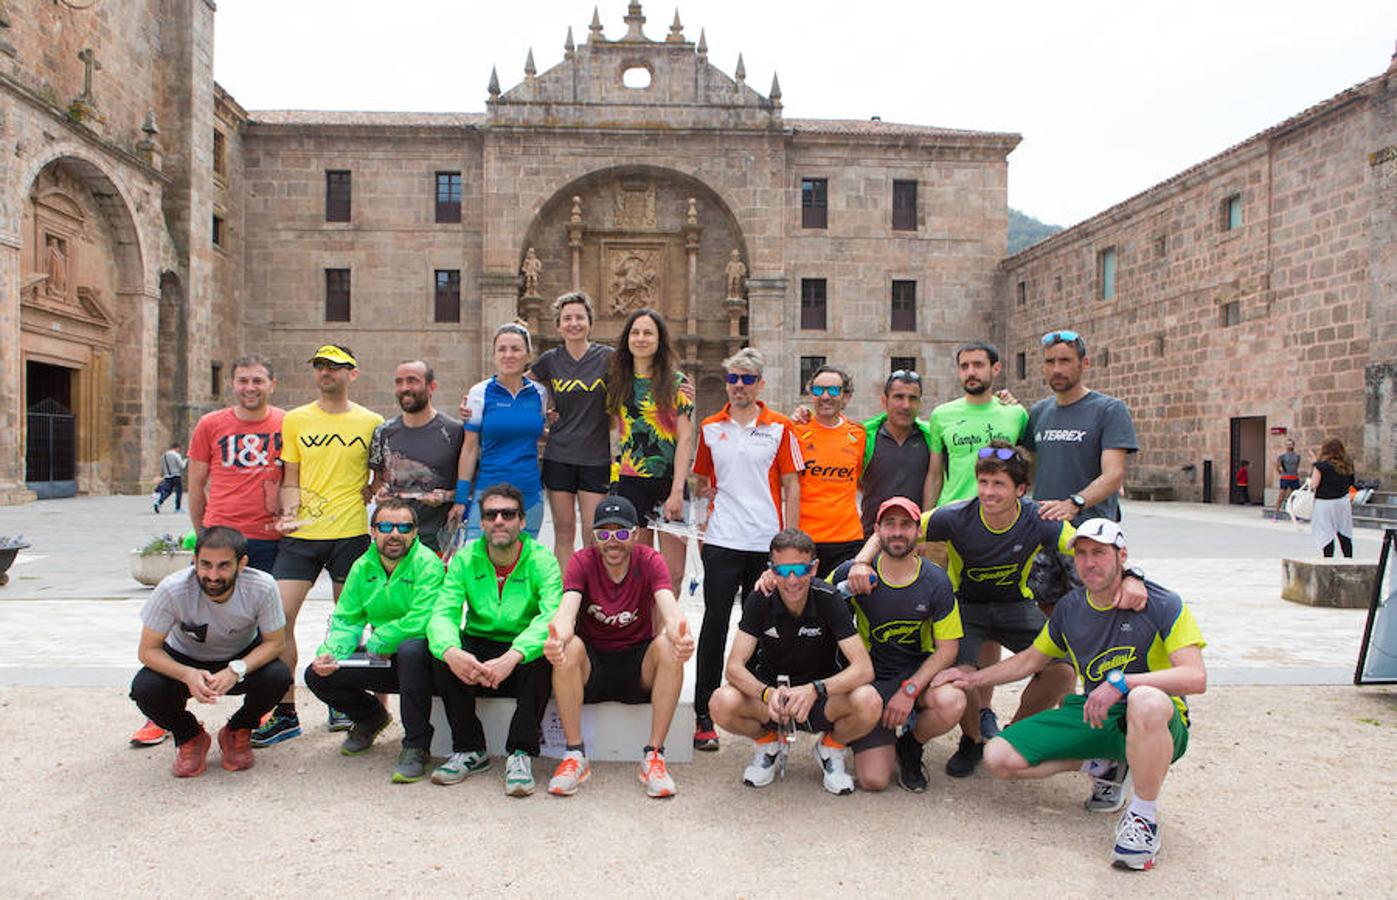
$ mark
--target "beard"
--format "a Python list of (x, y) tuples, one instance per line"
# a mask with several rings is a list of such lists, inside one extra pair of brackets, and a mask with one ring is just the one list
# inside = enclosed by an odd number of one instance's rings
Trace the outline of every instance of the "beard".
[(909, 540), (898, 538), (887, 540), (880, 538), (880, 544), (882, 552), (894, 559), (903, 559), (910, 555), (914, 549), (914, 544)]
[(232, 583), (231, 579), (208, 578), (196, 576), (202, 591), (208, 596), (212, 598), (220, 597), (227, 593)]
[(977, 396), (986, 393), (990, 388), (990, 384), (976, 379), (967, 379), (962, 385), (964, 392), (970, 395)]
[(379, 552), (380, 556), (392, 560), (400, 559), (406, 554), (408, 545), (404, 540), (386, 540), (379, 548)]
[(403, 391), (398, 394), (396, 399), (400, 407), (404, 412), (415, 413), (424, 409), (427, 405), (428, 401), (428, 395), (424, 392)]

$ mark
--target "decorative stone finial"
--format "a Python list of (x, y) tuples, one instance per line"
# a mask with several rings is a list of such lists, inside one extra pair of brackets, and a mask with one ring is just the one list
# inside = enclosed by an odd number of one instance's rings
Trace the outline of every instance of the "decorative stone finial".
[(564, 47), (565, 53), (565, 59), (572, 59), (575, 51), (575, 45), (571, 26), (568, 26)]
[(158, 171), (163, 169), (163, 148), (157, 138), (159, 131), (156, 121), (154, 109), (147, 111), (141, 126), (144, 137), (136, 143), (136, 149), (150, 166)]
[(574, 195), (571, 199), (572, 202), (570, 216), (570, 222), (573, 224), (581, 224), (582, 220), (581, 200), (580, 196)]
[(739, 84), (745, 83), (746, 73), (743, 56), (740, 52), (735, 71), (735, 78)]
[(696, 198), (690, 196), (687, 200), (687, 209), (686, 224), (690, 226), (696, 226), (699, 224), (698, 219), (698, 212)]
[(594, 13), (589, 28), (590, 40), (600, 41), (604, 39), (598, 8), (594, 5)]
[(527, 53), (524, 69), (526, 80), (532, 81), (535, 77), (537, 73), (532, 52), (531, 46)]
[(697, 53), (701, 60), (706, 60), (708, 52), (708, 46), (706, 40), (706, 29), (701, 28), (700, 38), (697, 47)]
[(153, 137), (159, 133), (154, 110), (152, 109), (147, 112), (141, 125), (141, 129), (148, 139)]
[(500, 86), (497, 74), (496, 68), (492, 66), (492, 70), (488, 85), (488, 91), (489, 95), (492, 100), (498, 98), (500, 94)]
[(676, 43), (680, 43), (684, 42), (683, 28), (677, 7), (669, 30), (669, 34), (666, 39), (667, 42)]
[(628, 27), (627, 33), (622, 40), (627, 41), (648, 41), (643, 32), (643, 28), (646, 18), (643, 13), (641, 3), (633, 0), (629, 3), (627, 15), (623, 18)]
[(769, 93), (769, 97), (772, 101), (774, 106), (779, 109), (782, 105), (781, 100), (782, 95), (777, 74), (773, 71), (773, 78), (771, 88)]

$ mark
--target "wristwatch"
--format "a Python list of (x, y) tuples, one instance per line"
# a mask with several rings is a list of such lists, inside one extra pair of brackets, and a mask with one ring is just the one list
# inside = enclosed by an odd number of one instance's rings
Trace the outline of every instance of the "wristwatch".
[(229, 662), (227, 668), (237, 676), (238, 683), (242, 683), (247, 673), (247, 666), (244, 660), (240, 659), (236, 659)]
[(1083, 509), (1087, 504), (1083, 496), (1077, 493), (1069, 494), (1069, 498), (1079, 509)]
[(1129, 690), (1124, 673), (1119, 668), (1109, 671), (1106, 677), (1106, 682), (1121, 693), (1122, 696), (1127, 695)]
[(1133, 577), (1138, 579), (1143, 582), (1146, 580), (1145, 570), (1138, 566), (1131, 566), (1123, 569), (1123, 575), (1129, 577)]
[(812, 683), (817, 695), (817, 699), (821, 701), (827, 701), (828, 695), (826, 686), (823, 680), (815, 680)]
[(904, 680), (901, 686), (901, 690), (910, 697), (915, 697), (918, 695), (919, 691), (915, 683), (910, 680)]

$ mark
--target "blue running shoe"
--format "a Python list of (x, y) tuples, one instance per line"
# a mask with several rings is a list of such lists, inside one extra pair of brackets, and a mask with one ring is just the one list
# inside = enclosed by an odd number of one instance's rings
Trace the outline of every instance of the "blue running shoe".
[(250, 742), (253, 747), (260, 748), (265, 747), (300, 736), (302, 732), (298, 716), (294, 714), (289, 715), (274, 713), (271, 717), (254, 731)]

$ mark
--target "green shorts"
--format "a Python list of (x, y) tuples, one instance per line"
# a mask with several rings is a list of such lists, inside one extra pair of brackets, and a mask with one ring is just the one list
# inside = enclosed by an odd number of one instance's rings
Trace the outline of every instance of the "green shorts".
[[(1084, 720), (1083, 711), (1086, 695), (1071, 694), (1064, 698), (1061, 708), (1046, 710), (1005, 728), (1000, 734), (1032, 767), (1049, 760), (1107, 759), (1126, 761), (1126, 705), (1123, 701), (1112, 706), (1102, 728), (1093, 728)], [(1173, 740), (1173, 753), (1171, 761), (1179, 759), (1188, 747), (1188, 727), (1176, 705), (1168, 727)]]

